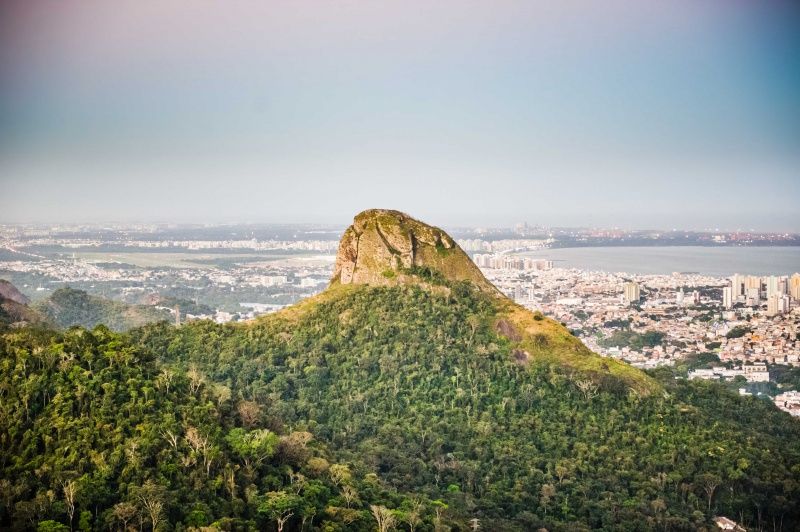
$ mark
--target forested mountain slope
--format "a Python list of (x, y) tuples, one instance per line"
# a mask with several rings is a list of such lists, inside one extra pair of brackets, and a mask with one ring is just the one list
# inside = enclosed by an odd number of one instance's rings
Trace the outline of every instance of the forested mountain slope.
[(0, 299), (10, 300), (22, 305), (27, 305), (31, 300), (21, 292), (10, 282), (4, 279), (0, 279)]
[(6, 280), (0, 278), (0, 330), (6, 327), (13, 326), (18, 326), (28, 324), (41, 324), (47, 321), (45, 317), (28, 306), (30, 300), (16, 288), (13, 284)]
[(115, 331), (123, 331), (161, 320), (168, 320), (170, 316), (169, 312), (152, 306), (144, 305), (134, 305), (90, 295), (83, 291), (66, 287), (56, 290), (48, 298), (34, 304), (33, 308), (57, 326), (66, 328), (76, 325), (91, 328), (101, 324)]
[[(118, 530), (127, 525), (168, 530), (211, 525), (223, 530), (468, 530), (477, 522), (483, 530), (711, 530), (713, 516), (725, 515), (756, 529), (794, 530), (800, 527), (800, 424), (764, 401), (736, 396), (713, 384), (677, 382), (652, 376), (589, 352), (559, 324), (516, 306), (479, 280), (466, 263), (446, 264), (446, 256), (461, 262), (463, 253), (436, 231), (395, 211), (369, 211), (356, 218), (355, 248), (344, 238), (337, 273), (329, 290), (289, 309), (246, 324), (224, 325), (195, 321), (177, 328), (161, 322), (120, 335), (103, 328), (59, 333), (26, 329), (8, 331), (0, 341), (3, 384), (0, 485), (1, 525), (22, 528), (68, 526)], [(375, 216), (404, 217), (398, 225), (375, 234)]]

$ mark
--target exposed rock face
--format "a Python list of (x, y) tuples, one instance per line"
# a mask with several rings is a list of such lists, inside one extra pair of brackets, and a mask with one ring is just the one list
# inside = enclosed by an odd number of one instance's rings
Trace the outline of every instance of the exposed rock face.
[(30, 323), (42, 323), (46, 321), (39, 313), (28, 307), (29, 298), (23, 294), (12, 284), (5, 280), (0, 280), (0, 325), (22, 325)]
[(427, 225), (401, 212), (392, 210), (373, 209), (364, 211), (356, 216), (352, 225), (345, 231), (340, 243), (332, 283), (348, 284), (392, 285), (408, 281), (425, 269), (440, 274), (445, 279), (451, 281), (469, 280), (482, 290), (493, 293), (500, 293), (489, 282), (466, 254), (447, 233), (438, 228)]
[(26, 305), (30, 302), (29, 298), (20, 292), (13, 284), (6, 280), (0, 279), (0, 298), (2, 298), (13, 301), (21, 305)]

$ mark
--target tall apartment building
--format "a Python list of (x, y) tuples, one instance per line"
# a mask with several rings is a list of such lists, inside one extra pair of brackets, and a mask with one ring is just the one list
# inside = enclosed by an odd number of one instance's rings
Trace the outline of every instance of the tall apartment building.
[(796, 301), (800, 301), (800, 273), (796, 273), (792, 275), (789, 281), (789, 288), (791, 297)]
[(731, 287), (724, 287), (722, 291), (723, 295), (723, 307), (726, 309), (731, 309), (733, 306), (733, 295), (735, 288), (735, 286)]
[(785, 277), (777, 276), (770, 276), (766, 278), (766, 295), (767, 299), (771, 298), (774, 294), (780, 296), (787, 293), (787, 283)]
[(629, 282), (624, 284), (623, 291), (623, 296), (625, 303), (630, 304), (640, 301), (640, 288), (638, 284), (634, 282)]
[(753, 289), (761, 292), (762, 285), (762, 281), (761, 277), (757, 276), (747, 276), (745, 280), (745, 293), (749, 293), (746, 291)]
[(732, 297), (734, 300), (740, 296), (745, 294), (745, 277), (738, 274), (734, 274), (731, 278)]
[(789, 297), (786, 295), (776, 294), (771, 295), (767, 300), (767, 316), (770, 317), (787, 313), (789, 311), (790, 305)]

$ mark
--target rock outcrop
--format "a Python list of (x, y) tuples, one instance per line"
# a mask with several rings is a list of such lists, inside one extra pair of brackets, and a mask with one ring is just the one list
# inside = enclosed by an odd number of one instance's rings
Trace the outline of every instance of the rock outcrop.
[(443, 279), (449, 281), (470, 281), (485, 292), (500, 294), (497, 290), (484, 276), (468, 256), (445, 231), (417, 220), (404, 213), (394, 210), (372, 209), (361, 212), (355, 217), (352, 225), (346, 229), (340, 242), (332, 283), (382, 285), (402, 284), (411, 281)]
[(0, 326), (15, 325), (21, 325), (38, 323), (40, 324), (46, 321), (43, 316), (29, 307), (28, 304), (30, 300), (12, 284), (5, 280), (0, 279)]
[(0, 298), (1, 298), (13, 301), (21, 305), (26, 305), (30, 303), (30, 299), (17, 289), (13, 284), (6, 280), (0, 278)]

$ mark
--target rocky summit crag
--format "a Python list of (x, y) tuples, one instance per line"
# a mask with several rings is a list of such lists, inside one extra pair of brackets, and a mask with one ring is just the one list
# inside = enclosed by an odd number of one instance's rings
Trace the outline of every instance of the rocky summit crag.
[(660, 390), (660, 386), (642, 372), (615, 360), (601, 357), (590, 350), (563, 325), (538, 313), (534, 313), (510, 300), (488, 281), (470, 258), (445, 231), (424, 223), (396, 210), (370, 209), (356, 215), (353, 224), (346, 229), (341, 240), (329, 289), (273, 316), (277, 318), (307, 314), (324, 301), (333, 301), (344, 297), (341, 291), (402, 286), (453, 297), (452, 288), (461, 285), (474, 289), (494, 309), (490, 326), (511, 345), (511, 358), (518, 364), (553, 365), (575, 374), (576, 378), (587, 378), (596, 383), (630, 389), (645, 395)]
[(406, 284), (423, 280), (470, 281), (483, 291), (500, 295), (496, 288), (487, 280), (467, 255), (447, 233), (440, 229), (423, 223), (400, 211), (380, 209), (371, 209), (362, 212), (355, 217), (352, 225), (347, 228), (341, 240), (336, 260), (332, 283), (348, 284), (387, 285)]

